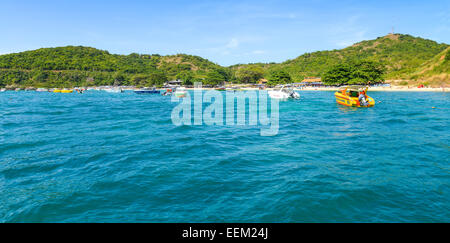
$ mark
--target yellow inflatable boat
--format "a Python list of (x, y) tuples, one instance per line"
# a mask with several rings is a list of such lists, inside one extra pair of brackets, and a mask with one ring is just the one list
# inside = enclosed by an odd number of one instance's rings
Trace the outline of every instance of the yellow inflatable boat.
[(56, 89), (52, 92), (57, 93), (73, 93), (73, 90), (60, 90)]
[(367, 91), (368, 89), (367, 87), (355, 86), (344, 86), (346, 87), (341, 87), (338, 92), (335, 93), (335, 95), (337, 103), (345, 106), (354, 107), (371, 107), (375, 106), (375, 100), (367, 95)]

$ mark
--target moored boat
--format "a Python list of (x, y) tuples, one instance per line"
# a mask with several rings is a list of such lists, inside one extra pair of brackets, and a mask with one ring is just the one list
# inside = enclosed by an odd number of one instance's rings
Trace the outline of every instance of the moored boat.
[(291, 89), (285, 88), (285, 86), (283, 86), (279, 89), (268, 91), (270, 98), (275, 99), (299, 99), (300, 97), (300, 95), (298, 93)]
[(120, 88), (108, 88), (106, 89), (102, 89), (105, 91), (109, 93), (123, 93), (123, 90)]
[(243, 91), (243, 90), (237, 87), (233, 87), (229, 88), (226, 88), (225, 91), (230, 92), (232, 92)]
[(161, 92), (161, 95), (166, 96), (172, 95), (173, 91), (173, 89), (169, 89), (165, 90), (162, 94)]
[(0, 92), (5, 92), (6, 90), (7, 89), (4, 88), (0, 89)]
[(73, 93), (73, 90), (64, 89), (60, 90), (62, 89), (57, 89), (53, 90), (53, 93)]
[(179, 89), (178, 87), (174, 93), (175, 96), (179, 98), (185, 98), (187, 96), (187, 92), (185, 88), (184, 87), (180, 87)]
[(160, 94), (160, 91), (155, 89), (156, 88), (149, 89), (151, 88), (143, 88), (145, 89), (135, 90), (134, 93), (139, 94)]
[(45, 88), (40, 88), (36, 89), (36, 92), (48, 92), (49, 90)]
[(335, 93), (336, 101), (337, 103), (345, 106), (354, 107), (371, 107), (375, 106), (375, 100), (371, 97), (367, 95), (367, 91), (368, 89), (367, 87), (357, 86), (345, 86), (340, 88), (338, 92)]

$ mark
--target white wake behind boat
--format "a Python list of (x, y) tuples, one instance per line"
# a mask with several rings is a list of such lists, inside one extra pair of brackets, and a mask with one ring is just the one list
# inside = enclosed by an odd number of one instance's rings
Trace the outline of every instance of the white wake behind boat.
[(268, 91), (270, 98), (275, 99), (299, 99), (300, 97), (300, 95), (298, 93), (291, 89), (285, 88), (284, 86), (279, 89)]
[(124, 91), (120, 88), (108, 88), (106, 89), (103, 90), (109, 93), (121, 93)]
[(187, 92), (185, 88), (184, 87), (180, 87), (179, 89), (178, 87), (174, 93), (175, 96), (179, 98), (185, 98), (187, 96)]

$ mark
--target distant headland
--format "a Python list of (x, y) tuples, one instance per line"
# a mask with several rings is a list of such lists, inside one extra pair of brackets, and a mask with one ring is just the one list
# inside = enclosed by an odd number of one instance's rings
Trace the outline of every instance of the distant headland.
[(382, 82), (386, 81), (394, 85), (407, 86), (424, 85), (430, 87), (450, 87), (450, 45), (404, 34), (390, 34), (373, 40), (363, 41), (343, 49), (308, 53), (281, 63), (267, 63), (239, 64), (228, 67), (224, 67), (198, 56), (182, 54), (163, 56), (156, 54), (141, 54), (119, 55), (89, 47), (75, 46), (48, 48), (3, 55), (0, 56), (0, 87), (54, 87), (113, 86), (161, 86), (169, 80), (181, 80), (184, 85), (190, 85), (198, 81), (206, 85), (217, 86), (226, 82), (237, 84), (265, 83), (272, 85), (287, 83), (298, 83), (310, 77), (320, 77), (325, 84), (362, 84)]

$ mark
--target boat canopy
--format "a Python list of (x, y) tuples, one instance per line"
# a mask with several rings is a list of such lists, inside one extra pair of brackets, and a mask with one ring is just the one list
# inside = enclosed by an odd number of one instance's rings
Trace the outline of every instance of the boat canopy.
[(360, 92), (367, 91), (368, 87), (366, 86), (354, 85), (352, 86), (346, 86), (340, 87), (340, 89), (338, 90), (342, 91), (346, 90), (349, 91), (353, 91)]

